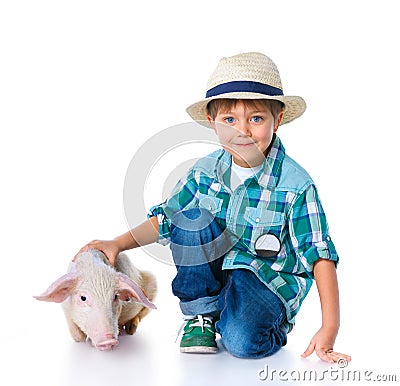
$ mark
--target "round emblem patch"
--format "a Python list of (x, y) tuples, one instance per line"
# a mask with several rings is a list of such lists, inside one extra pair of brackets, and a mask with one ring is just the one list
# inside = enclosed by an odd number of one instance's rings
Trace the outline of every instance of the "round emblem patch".
[(271, 233), (267, 233), (258, 237), (258, 238), (255, 243), (255, 249), (257, 254), (262, 257), (275, 257), (279, 252), (281, 248), (281, 244), (279, 238), (275, 235)]

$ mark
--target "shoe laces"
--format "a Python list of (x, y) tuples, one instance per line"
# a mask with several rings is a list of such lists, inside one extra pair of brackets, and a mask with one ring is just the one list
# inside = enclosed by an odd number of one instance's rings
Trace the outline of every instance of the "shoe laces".
[(187, 324), (188, 321), (193, 320), (193, 322), (190, 327), (201, 327), (203, 333), (205, 327), (210, 327), (212, 326), (213, 318), (208, 316), (198, 315), (194, 317), (192, 316), (184, 317), (184, 321), (178, 331), (175, 341), (176, 342), (183, 329)]
[(204, 327), (211, 327), (212, 325), (212, 318), (210, 317), (205, 316), (201, 315), (197, 315), (197, 317), (193, 319), (197, 320), (196, 319), (198, 320), (196, 321), (191, 324), (192, 327), (201, 327), (203, 333), (204, 331)]

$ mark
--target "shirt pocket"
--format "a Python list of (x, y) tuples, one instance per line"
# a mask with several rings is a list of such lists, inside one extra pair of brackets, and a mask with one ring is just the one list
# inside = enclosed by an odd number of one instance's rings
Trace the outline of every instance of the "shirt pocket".
[(221, 211), (223, 200), (217, 197), (211, 196), (205, 194), (199, 193), (199, 207), (205, 209), (214, 215)]
[(250, 223), (253, 226), (261, 226), (259, 227), (268, 226), (277, 226), (282, 225), (284, 219), (284, 215), (283, 213), (261, 208), (247, 207), (245, 211), (245, 215), (244, 216), (246, 221)]
[(284, 226), (285, 222), (285, 217), (284, 213), (273, 211), (263, 208), (247, 207), (245, 211), (244, 217), (246, 221), (251, 232), (247, 241), (250, 249), (252, 253), (255, 253), (255, 245), (258, 238), (262, 235), (271, 234), (275, 236), (282, 242), (281, 238), (282, 230)]

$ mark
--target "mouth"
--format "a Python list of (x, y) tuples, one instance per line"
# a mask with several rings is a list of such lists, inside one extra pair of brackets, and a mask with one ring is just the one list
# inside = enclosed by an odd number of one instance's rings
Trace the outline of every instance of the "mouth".
[(255, 144), (253, 143), (255, 142), (251, 142), (247, 143), (236, 143), (235, 146), (244, 147), (249, 147)]

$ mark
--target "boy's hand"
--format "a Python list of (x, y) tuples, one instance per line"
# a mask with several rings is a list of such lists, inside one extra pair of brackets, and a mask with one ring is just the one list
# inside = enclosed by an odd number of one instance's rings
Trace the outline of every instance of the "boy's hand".
[(333, 344), (336, 337), (336, 333), (329, 332), (326, 328), (322, 327), (314, 336), (305, 352), (301, 356), (305, 358), (312, 354), (315, 351), (318, 357), (323, 360), (327, 362), (332, 363), (336, 362), (342, 359), (346, 360), (347, 362), (351, 361), (351, 356), (333, 351)]
[(76, 258), (79, 253), (87, 251), (89, 249), (96, 249), (104, 253), (107, 258), (112, 266), (116, 265), (115, 264), (115, 261), (120, 251), (117, 245), (115, 240), (93, 240), (80, 249), (78, 253), (74, 257), (72, 261), (75, 261)]

